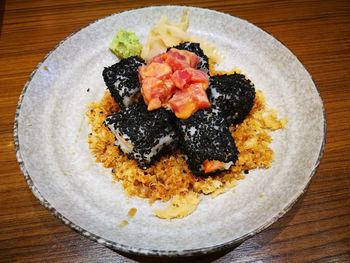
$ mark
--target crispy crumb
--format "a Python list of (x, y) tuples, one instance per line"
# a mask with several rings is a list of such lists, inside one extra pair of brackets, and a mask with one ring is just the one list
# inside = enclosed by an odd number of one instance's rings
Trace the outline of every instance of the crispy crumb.
[(109, 92), (107, 90), (103, 97), (98, 101), (89, 104), (88, 110), (86, 114), (91, 127), (91, 132), (88, 137), (88, 144), (97, 161), (101, 163), (107, 168), (112, 168), (113, 181), (117, 181), (121, 183), (126, 192), (130, 196), (137, 196), (143, 198), (148, 198), (151, 205), (155, 200), (167, 201), (178, 196), (183, 197), (192, 193), (199, 194), (210, 194), (214, 197), (222, 193), (235, 186), (238, 180), (243, 179), (248, 171), (257, 168), (269, 168), (274, 158), (272, 150), (269, 145), (272, 140), (270, 133), (271, 131), (285, 127), (287, 119), (279, 120), (275, 111), (266, 108), (266, 104), (265, 99), (261, 91), (257, 91), (253, 107), (251, 111), (243, 123), (230, 127), (231, 133), (235, 140), (239, 153), (239, 157), (236, 165), (218, 175), (206, 178), (198, 177), (192, 175), (181, 153), (177, 151), (170, 155), (163, 156), (152, 166), (145, 170), (138, 167), (135, 160), (131, 160), (114, 145), (115, 141), (114, 135), (103, 123), (106, 117), (113, 112), (117, 112), (119, 108)]
[(117, 225), (120, 227), (126, 227), (128, 225), (128, 221), (127, 220), (123, 220)]
[(130, 217), (130, 218), (134, 217), (137, 212), (137, 209), (135, 208), (131, 208), (128, 213), (128, 217)]

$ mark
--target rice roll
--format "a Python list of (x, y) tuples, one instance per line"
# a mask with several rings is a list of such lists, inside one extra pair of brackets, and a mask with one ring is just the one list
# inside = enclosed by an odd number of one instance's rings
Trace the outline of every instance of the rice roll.
[(138, 76), (138, 70), (139, 66), (145, 65), (145, 61), (138, 57), (135, 56), (127, 58), (121, 60), (117, 63), (109, 67), (104, 68), (103, 73), (102, 73), (105, 83), (116, 102), (118, 103), (121, 108), (127, 107), (138, 101), (140, 97), (140, 84)]
[(176, 135), (172, 119), (173, 117), (170, 112), (164, 109), (160, 109), (152, 111), (148, 111), (146, 105), (142, 102), (140, 102), (124, 109), (114, 114), (108, 116), (105, 121), (106, 126), (114, 133), (116, 139), (115, 144), (119, 147), (121, 151), (127, 154), (129, 158), (137, 161), (139, 166), (144, 169), (148, 168), (153, 163), (158, 159), (165, 150), (176, 146)]
[(208, 73), (209, 69), (208, 57), (204, 54), (203, 50), (200, 48), (200, 44), (198, 43), (186, 42), (184, 42), (176, 46), (174, 46), (174, 48), (182, 50), (186, 50), (195, 53), (200, 59), (200, 60), (197, 66), (197, 69), (199, 69), (207, 73)]
[(186, 161), (193, 174), (199, 176), (206, 176), (218, 174), (223, 170), (227, 170), (235, 163), (238, 158), (238, 151), (237, 149), (226, 122), (219, 110), (214, 107), (203, 110), (197, 112), (189, 118), (184, 120), (178, 119), (176, 123), (181, 139), (181, 147), (185, 156)]
[(252, 108), (255, 96), (255, 88), (253, 83), (242, 74), (235, 73), (228, 75), (218, 75), (210, 77), (209, 84), (208, 92), (209, 98), (213, 105), (217, 106), (223, 113), (226, 120), (229, 124), (237, 124), (242, 122), (246, 117)]

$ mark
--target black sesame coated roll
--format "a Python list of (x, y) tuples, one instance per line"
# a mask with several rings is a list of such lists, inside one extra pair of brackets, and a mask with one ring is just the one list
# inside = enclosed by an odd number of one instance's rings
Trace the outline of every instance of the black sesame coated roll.
[(223, 170), (227, 170), (233, 165), (234, 165), (238, 157), (238, 151), (237, 149), (226, 122), (219, 110), (214, 107), (207, 109), (198, 111), (189, 118), (184, 120), (178, 119), (176, 122), (177, 127), (182, 140), (181, 146), (186, 158), (187, 163), (193, 174), (200, 176), (204, 176), (213, 175), (219, 173)]
[(113, 97), (118, 104), (122, 108), (129, 106), (138, 101), (140, 94), (140, 84), (138, 76), (138, 67), (145, 65), (145, 61), (138, 57), (135, 56), (127, 58), (121, 60), (117, 63), (109, 67), (104, 68), (103, 73), (102, 73), (105, 83)]
[(203, 50), (200, 48), (200, 44), (198, 43), (186, 42), (184, 42), (176, 46), (174, 46), (174, 48), (182, 50), (186, 50), (195, 53), (200, 59), (200, 61), (197, 67), (197, 69), (199, 69), (207, 73), (208, 73), (209, 69), (208, 57), (204, 54)]
[(148, 111), (146, 106), (142, 101), (107, 117), (105, 121), (106, 126), (114, 133), (116, 139), (115, 144), (119, 146), (120, 150), (127, 154), (130, 159), (136, 160), (141, 168), (145, 169), (149, 167), (152, 163), (158, 159), (165, 150), (176, 146), (176, 135), (172, 119), (173, 117), (170, 112), (164, 109), (160, 109), (152, 111)]
[(215, 105), (221, 110), (229, 124), (237, 124), (242, 122), (246, 117), (252, 108), (255, 96), (255, 88), (253, 83), (242, 74), (235, 73), (228, 75), (218, 75), (210, 77), (208, 90), (209, 98), (213, 105)]

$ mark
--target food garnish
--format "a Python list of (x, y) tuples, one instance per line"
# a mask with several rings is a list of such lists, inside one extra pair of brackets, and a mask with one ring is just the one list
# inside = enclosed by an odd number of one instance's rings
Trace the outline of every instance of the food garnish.
[(134, 208), (134, 207), (130, 209), (128, 213), (128, 217), (131, 218), (135, 216), (137, 212), (137, 208)]
[(133, 56), (140, 56), (142, 48), (142, 46), (138, 38), (134, 32), (129, 32), (122, 28), (120, 28), (115, 35), (112, 40), (109, 46), (109, 49), (116, 55), (120, 58), (127, 58)]
[(181, 22), (179, 23), (169, 20), (164, 14), (160, 19), (156, 25), (150, 29), (148, 37), (145, 44), (143, 46), (141, 54), (142, 58), (147, 61), (159, 54), (163, 53), (170, 47), (172, 47), (184, 42), (200, 43), (201, 48), (204, 52), (211, 60), (214, 64), (221, 62), (221, 56), (213, 44), (198, 37), (194, 36), (187, 32), (189, 22), (188, 19), (188, 10), (184, 10), (182, 15)]
[(179, 119), (186, 119), (198, 110), (210, 107), (210, 103), (205, 91), (208, 87), (209, 83), (209, 76), (203, 71), (197, 69), (200, 59), (195, 53), (185, 50), (181, 50), (172, 48), (165, 53), (160, 54), (150, 60), (147, 65), (139, 67), (139, 74), (141, 85), (141, 92), (145, 102), (148, 106), (148, 110), (154, 110), (162, 107), (171, 109)]
[(154, 211), (155, 215), (160, 218), (165, 219), (182, 218), (189, 215), (190, 214), (196, 209), (200, 201), (200, 198), (198, 194), (193, 192), (189, 192), (188, 194), (184, 196), (182, 195), (178, 195), (174, 196), (166, 208), (162, 209), (158, 209)]

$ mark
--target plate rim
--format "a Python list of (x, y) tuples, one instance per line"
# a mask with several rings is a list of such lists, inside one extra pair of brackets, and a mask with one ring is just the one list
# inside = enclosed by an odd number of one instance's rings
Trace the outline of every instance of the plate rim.
[[(16, 158), (25, 180), (33, 194), (48, 211), (66, 225), (83, 236), (88, 238), (113, 250), (145, 256), (173, 257), (184, 256), (196, 256), (221, 251), (239, 245), (251, 237), (259, 233), (277, 221), (290, 210), (293, 206), (304, 194), (308, 188), (313, 178), (319, 167), (322, 158), (324, 154), (324, 150), (326, 142), (327, 125), (326, 115), (323, 100), (315, 81), (305, 66), (293, 52), (277, 38), (265, 30), (246, 20), (231, 14), (207, 8), (182, 5), (157, 5), (145, 7), (128, 9), (120, 12), (113, 13), (90, 22), (67, 36), (52, 48), (37, 65), (30, 74), (25, 84), (19, 97), (15, 112), (13, 131)], [(58, 49), (65, 41), (89, 26), (107, 18), (124, 13), (133, 11), (151, 9), (156, 9), (159, 8), (184, 8), (209, 11), (220, 15), (224, 15), (241, 20), (246, 23), (252, 25), (275, 39), (280, 44), (290, 52), (291, 56), (301, 64), (311, 79), (316, 89), (322, 105), (323, 121), (323, 137), (319, 153), (316, 161), (306, 184), (299, 194), (276, 215), (260, 227), (238, 238), (217, 245), (193, 249), (181, 250), (163, 250), (139, 248), (122, 244), (106, 239), (87, 230), (81, 227), (64, 216), (53, 207), (45, 198), (36, 187), (26, 167), (22, 158), (18, 134), (18, 125), (22, 102), (28, 88), (32, 79), (40, 67), (52, 53)]]

